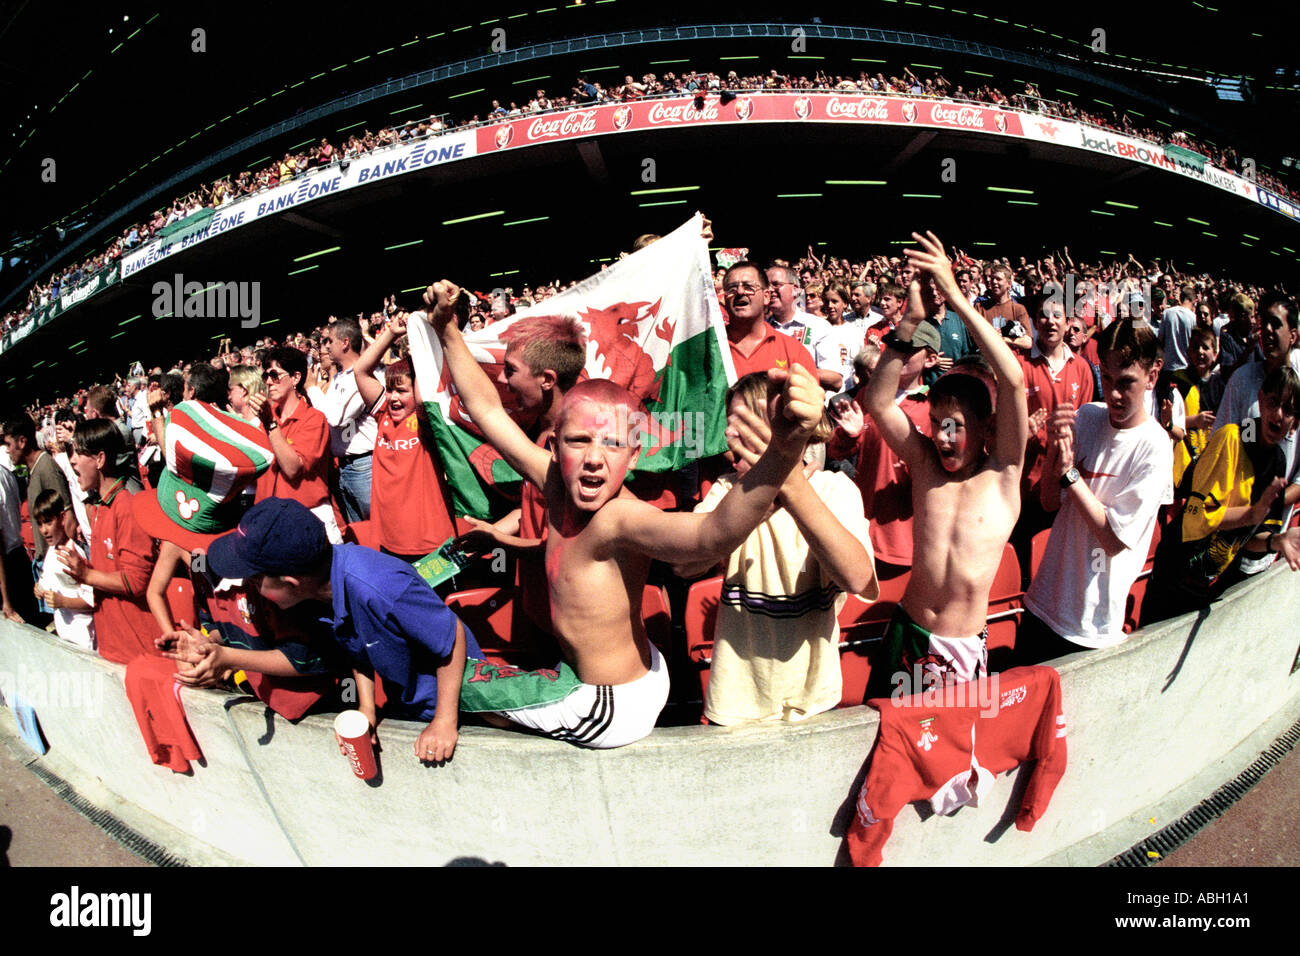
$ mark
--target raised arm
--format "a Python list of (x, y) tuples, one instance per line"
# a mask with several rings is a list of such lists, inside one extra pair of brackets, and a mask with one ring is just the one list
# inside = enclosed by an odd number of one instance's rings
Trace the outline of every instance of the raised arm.
[(997, 407), (995, 445), (995, 459), (1001, 467), (1013, 466), (1018, 470), (1022, 467), (1028, 435), (1028, 416), (1023, 369), (1018, 359), (1002, 337), (983, 316), (976, 311), (961, 291), (941, 242), (933, 233), (927, 231), (925, 236), (912, 233), (922, 250), (905, 250), (916, 266), (931, 275), (952, 309), (959, 314), (979, 349), (989, 363), (997, 379)]
[(359, 393), (366, 407), (373, 408), (385, 392), (384, 385), (375, 377), (374, 372), (393, 343), (406, 333), (407, 313), (399, 312), (390, 318), (378, 336), (362, 353), (353, 367), (354, 379)]
[(920, 284), (914, 280), (911, 284), (906, 312), (894, 332), (883, 337), (881, 341), (885, 348), (871, 377), (864, 396), (864, 409), (876, 423), (888, 447), (914, 471), (924, 463), (933, 445), (917, 432), (911, 421), (895, 401), (903, 368), (917, 348), (911, 346), (912, 336), (926, 314), (920, 295)]
[(487, 440), (520, 474), (540, 488), (544, 485), (551, 458), (549, 453), (536, 445), (507, 413), (493, 384), (470, 352), (455, 321), (455, 305), (461, 294), (460, 288), (447, 279), (430, 285), (424, 295), (431, 325), (438, 336), (452, 381), (472, 419)]

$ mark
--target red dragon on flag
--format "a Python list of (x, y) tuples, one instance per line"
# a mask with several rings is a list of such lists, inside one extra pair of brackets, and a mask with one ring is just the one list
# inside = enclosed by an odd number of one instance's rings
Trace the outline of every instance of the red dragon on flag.
[[(703, 218), (698, 215), (677, 230), (539, 305), (523, 309), (510, 318), (464, 336), (473, 353), (494, 380), (505, 355), (501, 335), (514, 322), (533, 315), (571, 314), (583, 324), (588, 337), (585, 378), (609, 378), (640, 397), (650, 413), (637, 470), (660, 473), (680, 469), (692, 459), (725, 452), (725, 390), (735, 378), (702, 233)], [(447, 378), (440, 348), (427, 323), (422, 320), (410, 322), (411, 355), (422, 395), (458, 513), (486, 517), (489, 502), (479, 483), (499, 485), (520, 479), (477, 435)]]

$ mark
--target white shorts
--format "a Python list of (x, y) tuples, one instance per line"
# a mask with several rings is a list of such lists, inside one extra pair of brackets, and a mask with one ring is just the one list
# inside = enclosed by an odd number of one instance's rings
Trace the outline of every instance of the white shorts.
[(581, 685), (563, 700), (533, 708), (500, 712), (513, 722), (575, 745), (596, 749), (608, 749), (624, 746), (649, 735), (667, 700), (670, 682), (667, 668), (658, 650), (650, 644), (651, 669), (642, 677), (630, 683), (618, 685)]

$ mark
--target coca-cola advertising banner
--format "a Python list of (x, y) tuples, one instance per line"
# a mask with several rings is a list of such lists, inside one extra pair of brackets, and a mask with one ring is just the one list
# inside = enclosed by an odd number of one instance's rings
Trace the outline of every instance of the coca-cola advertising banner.
[(700, 110), (692, 97), (614, 104), (514, 120), (478, 129), (478, 154), (539, 143), (619, 132), (704, 124), (806, 121), (845, 121), (947, 128), (1017, 136), (1023, 135), (1020, 115), (1013, 111), (941, 101), (853, 94), (811, 94), (803, 95), (761, 93), (740, 95), (724, 105), (715, 94), (706, 97)]

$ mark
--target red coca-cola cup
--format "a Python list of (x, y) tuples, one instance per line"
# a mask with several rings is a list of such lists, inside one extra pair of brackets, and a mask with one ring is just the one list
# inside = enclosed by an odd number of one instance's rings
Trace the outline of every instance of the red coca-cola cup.
[(370, 780), (377, 775), (377, 766), (373, 747), (370, 737), (371, 730), (369, 721), (358, 709), (341, 712), (335, 719), (334, 728), (340, 751), (348, 760), (355, 775), (363, 780)]

